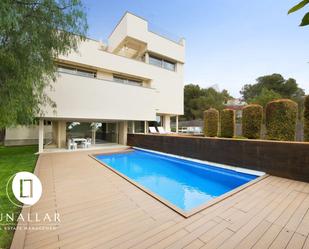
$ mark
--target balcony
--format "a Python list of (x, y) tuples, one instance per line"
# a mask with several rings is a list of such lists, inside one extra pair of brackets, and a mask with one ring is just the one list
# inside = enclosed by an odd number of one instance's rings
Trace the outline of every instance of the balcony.
[(174, 38), (169, 38), (172, 37), (168, 32), (164, 32), (160, 29), (149, 23), (144, 19), (132, 14), (127, 12), (123, 17), (111, 34), (108, 39), (108, 51), (116, 53), (122, 49), (126, 46), (127, 47), (128, 40), (132, 41), (136, 44), (138, 44), (136, 51), (137, 51), (137, 55), (144, 50), (160, 55), (162, 55), (178, 62), (184, 63), (184, 50), (185, 44), (184, 39)]
[(53, 85), (55, 89), (51, 90), (46, 89), (46, 92), (57, 105), (55, 112), (51, 107), (45, 107), (45, 117), (50, 118), (77, 119), (100, 120), (155, 120), (155, 96), (156, 92), (154, 89), (140, 86), (137, 86), (110, 81), (64, 73), (60, 73), (57, 81)]

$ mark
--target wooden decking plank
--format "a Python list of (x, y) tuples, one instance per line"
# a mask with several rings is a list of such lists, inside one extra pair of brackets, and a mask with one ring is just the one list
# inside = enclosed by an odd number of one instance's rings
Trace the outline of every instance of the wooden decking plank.
[(307, 194), (306, 193), (304, 201), (302, 202), (292, 216), (291, 216), (286, 225), (286, 229), (294, 231), (296, 231), (299, 225), (300, 225), (309, 209), (309, 195)]
[(201, 249), (212, 249), (220, 247), (222, 244), (234, 234), (234, 232), (228, 229), (224, 229), (224, 230), (209, 242), (204, 245)]
[(286, 249), (302, 249), (306, 239), (306, 236), (300, 235), (302, 234), (294, 233), (293, 237), (292, 237), (287, 246)]
[(187, 245), (198, 238), (200, 236), (211, 229), (212, 228), (218, 224), (214, 221), (210, 220), (210, 221), (204, 224), (180, 239), (179, 240), (168, 247), (166, 248), (171, 249), (177, 249)]
[(213, 238), (219, 235), (222, 231), (226, 229), (229, 224), (227, 221), (223, 220), (218, 224), (208, 231), (204, 233), (200, 236), (199, 235), (199, 239), (205, 243), (206, 243), (210, 242)]
[(99, 249), (104, 247), (105, 249), (116, 247), (122, 244), (126, 243), (126, 241), (127, 241), (147, 232), (161, 225), (162, 227), (163, 225), (167, 227), (175, 224), (175, 222), (173, 221), (169, 221), (167, 222), (162, 224), (162, 223), (155, 222), (155, 224), (153, 224), (150, 226), (146, 226), (140, 227), (137, 229), (132, 230), (125, 234), (113, 239), (103, 243), (104, 244), (100, 243), (94, 247), (92, 248), (96, 249), (95, 248)]
[(204, 244), (201, 240), (197, 239), (191, 242), (191, 243), (184, 247), (182, 248), (185, 249), (197, 249), (201, 248)]
[(308, 208), (305, 215), (304, 216), (296, 231), (297, 232), (305, 236), (308, 236), (309, 234), (309, 208)]
[(256, 226), (254, 230), (247, 235), (237, 246), (237, 248), (241, 249), (247, 249), (253, 247), (255, 244), (263, 235), (269, 228), (271, 225), (272, 224), (266, 221), (264, 219), (261, 223)]
[[(154, 243), (152, 246), (148, 247), (150, 249), (161, 249), (166, 248), (170, 245), (182, 238), (186, 236), (189, 233), (186, 230), (182, 229), (163, 239), (159, 241)], [(139, 246), (139, 244), (137, 248), (141, 248)]]
[[(307, 195), (303, 193), (299, 192), (297, 196), (294, 200), (283, 212), (274, 222), (276, 224), (281, 226), (285, 226), (289, 220), (290, 220), (296, 210), (301, 204), (303, 202)], [(309, 202), (308, 203), (309, 205)]]
[(272, 243), (269, 248), (270, 249), (275, 249), (286, 248), (287, 245), (292, 237), (294, 233), (293, 231), (288, 230), (284, 228), (281, 231)]
[(307, 236), (307, 237), (304, 244), (302, 249), (309, 249), (309, 236)]
[(111, 248), (120, 248), (118, 249), (125, 248), (130, 248), (134, 247), (142, 242), (163, 231), (165, 231), (176, 224), (174, 223), (176, 222), (170, 221), (168, 222), (149, 230), (149, 231), (143, 233), (138, 236), (134, 237), (130, 237), (126, 242), (115, 246)]
[(259, 239), (252, 248), (255, 249), (267, 248), (271, 245), (273, 241), (278, 235), (281, 231), (282, 229), (283, 228), (277, 225), (273, 224), (272, 224), (270, 228), (264, 233), (262, 237), (259, 238)]
[[(275, 202), (271, 202), (267, 204), (269, 205), (264, 206), (264, 207), (259, 213), (255, 213), (250, 220), (232, 235), (220, 248), (232, 248), (239, 244), (246, 236), (254, 230), (257, 225), (267, 217), (269, 213), (276, 209), (277, 205)], [(294, 199), (292, 199), (288, 201), (289, 204), (292, 200)]]
[[(183, 229), (189, 224), (202, 217), (198, 214), (196, 215), (195, 215), (190, 218), (176, 224), (175, 225), (168, 228), (166, 230), (160, 231), (156, 234), (148, 237), (148, 238), (145, 239), (143, 234), (139, 239), (139, 240), (133, 247), (137, 249), (138, 248), (144, 248), (152, 246), (155, 244), (156, 244), (173, 234), (180, 230), (182, 230), (187, 231)], [(126, 248), (128, 247), (123, 247)]]

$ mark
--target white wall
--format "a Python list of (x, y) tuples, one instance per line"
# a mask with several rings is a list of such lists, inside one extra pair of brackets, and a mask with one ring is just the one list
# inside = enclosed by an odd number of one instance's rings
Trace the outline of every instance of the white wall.
[(173, 59), (180, 62), (184, 63), (185, 59), (185, 52), (184, 45), (170, 40), (163, 37), (158, 34), (149, 31), (147, 21), (130, 13), (126, 13), (116, 27), (110, 36), (108, 40), (110, 47), (110, 51), (113, 51), (121, 42), (126, 36), (139, 40), (143, 42), (147, 43), (147, 50), (160, 54)]
[(148, 88), (118, 83), (110, 81), (78, 76), (69, 74), (61, 73), (57, 81), (54, 85), (54, 90), (50, 91), (46, 88), (46, 93), (57, 103), (56, 114), (51, 107), (45, 107), (45, 117), (49, 118), (90, 119), (103, 120), (101, 119), (120, 120), (155, 120), (155, 90)]
[[(5, 141), (5, 146), (23, 145), (38, 144), (39, 133), (39, 129), (38, 125), (31, 125), (29, 126), (21, 126), (6, 128)], [(49, 125), (48, 126), (44, 126), (44, 139), (49, 141), (52, 137), (52, 127), (53, 126)]]
[[(88, 40), (80, 44), (78, 53), (73, 52), (68, 57), (61, 56), (60, 59), (69, 63), (73, 62), (80, 65), (89, 66), (96, 68), (99, 70), (104, 70), (115, 73), (129, 75), (135, 77), (139, 77), (150, 82), (152, 88), (155, 88), (156, 92), (155, 100), (155, 108), (157, 113), (163, 113), (177, 115), (183, 115), (183, 65), (178, 63), (176, 72), (172, 71), (142, 62), (117, 55), (104, 51), (99, 50), (99, 42)], [(100, 77), (99, 73), (97, 77)]]
[[(179, 44), (148, 31), (148, 22), (128, 12), (122, 19), (109, 38), (109, 51), (103, 51), (99, 42), (94, 40), (89, 39), (84, 42), (80, 43), (78, 52), (72, 52), (67, 56), (60, 56), (58, 60), (68, 63), (93, 68), (98, 70), (97, 78), (111, 79), (113, 73), (121, 74), (142, 79), (148, 82), (153, 90), (130, 86), (120, 85), (114, 82), (102, 81), (75, 76), (65, 76), (54, 84), (57, 92), (49, 92), (51, 97), (57, 104), (57, 115), (53, 115), (49, 107), (46, 117), (51, 117), (74, 118), (72, 117), (107, 119), (111, 118), (129, 120), (155, 120), (155, 113), (174, 115), (183, 115), (183, 75), (184, 45)], [(120, 44), (126, 37), (132, 37), (142, 41), (147, 44), (147, 50), (157, 53), (177, 61), (177, 69), (175, 72), (139, 61), (114, 54), (110, 52)], [(125, 107), (125, 111), (121, 110)]]

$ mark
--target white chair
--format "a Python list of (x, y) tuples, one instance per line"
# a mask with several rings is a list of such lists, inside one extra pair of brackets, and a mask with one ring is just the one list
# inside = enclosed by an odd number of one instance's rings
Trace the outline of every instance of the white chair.
[(87, 138), (85, 144), (85, 148), (90, 148), (91, 146), (91, 138)]
[(149, 127), (149, 132), (152, 133), (158, 133), (155, 127)]
[(167, 134), (167, 133), (163, 127), (157, 127), (160, 134)]
[(76, 150), (77, 148), (77, 143), (72, 141), (71, 139), (68, 139), (68, 150)]

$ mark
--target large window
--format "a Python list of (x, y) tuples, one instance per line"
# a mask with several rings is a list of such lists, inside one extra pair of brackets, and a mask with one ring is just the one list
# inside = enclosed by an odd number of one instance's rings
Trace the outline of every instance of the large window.
[(120, 83), (133, 85), (142, 86), (142, 80), (135, 79), (131, 78), (128, 78), (123, 76), (117, 75), (113, 75), (113, 79), (115, 82), (119, 82)]
[(145, 131), (145, 125), (144, 121), (134, 121), (135, 129), (135, 133), (144, 133)]
[(87, 77), (96, 78), (96, 72), (88, 70), (86, 70), (69, 66), (63, 65), (58, 65), (58, 72), (62, 72), (66, 73), (75, 74), (81, 76)]
[(176, 69), (176, 63), (169, 61), (168, 60), (157, 57), (158, 56), (149, 55), (149, 64), (150, 64), (167, 69), (173, 71), (177, 70)]

